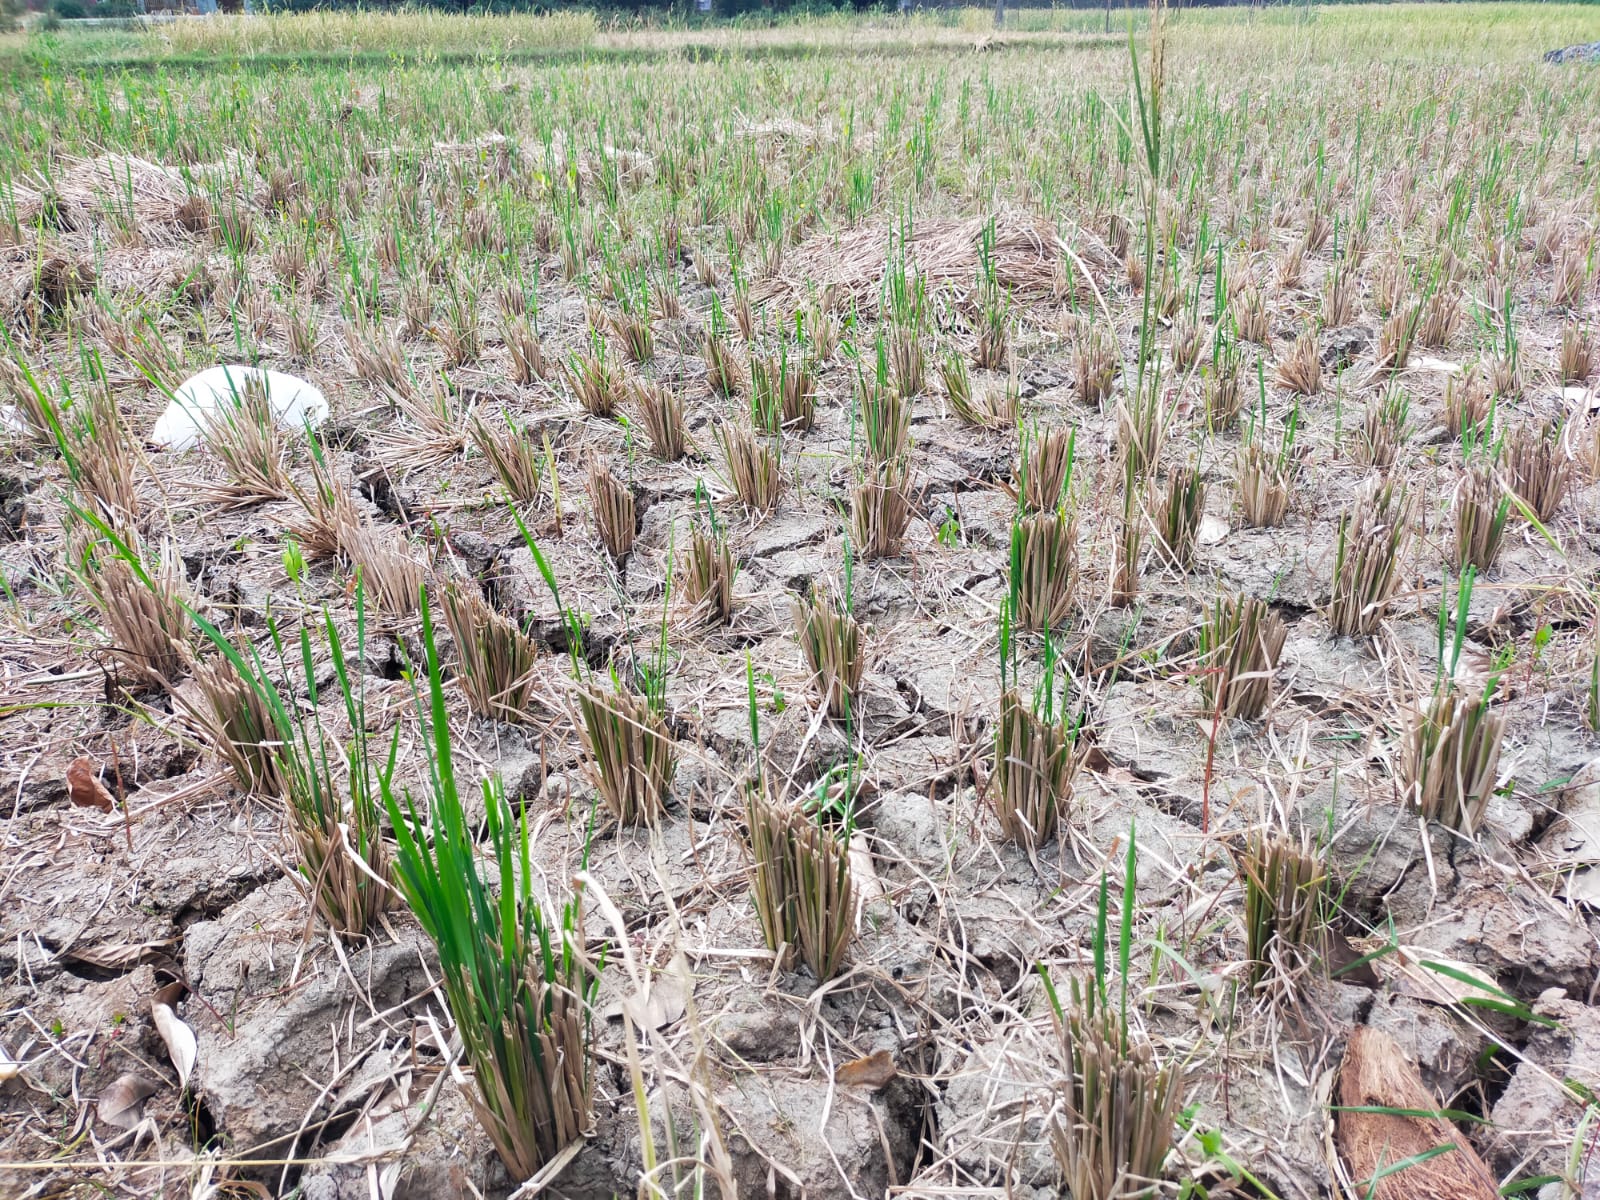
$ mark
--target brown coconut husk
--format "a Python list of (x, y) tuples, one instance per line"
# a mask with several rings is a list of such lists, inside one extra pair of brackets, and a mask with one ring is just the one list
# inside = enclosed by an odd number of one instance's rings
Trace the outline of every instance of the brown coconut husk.
[[(1360, 1195), (1371, 1200), (1497, 1200), (1499, 1192), (1493, 1175), (1458, 1129), (1442, 1117), (1347, 1111), (1352, 1108), (1381, 1108), (1431, 1113), (1441, 1108), (1393, 1039), (1377, 1029), (1361, 1026), (1352, 1032), (1338, 1078), (1337, 1146), (1343, 1164)], [(1373, 1186), (1371, 1180), (1381, 1171), (1445, 1145), (1455, 1148), (1386, 1175)]]

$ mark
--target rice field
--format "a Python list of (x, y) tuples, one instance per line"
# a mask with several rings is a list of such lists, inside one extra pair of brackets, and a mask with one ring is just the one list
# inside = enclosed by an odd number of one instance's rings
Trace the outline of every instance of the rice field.
[(1541, 54), (1598, 36), (1592, 8), (1541, 3), (1124, 12), (1021, 11), (999, 32), (986, 11), (661, 27), (594, 17), (333, 12), (0, 35), (0, 784), (0, 1190), (11, 1196), (996, 1197), (1588, 1195), (1600, 1116), (1600, 343), (1600, 75)]

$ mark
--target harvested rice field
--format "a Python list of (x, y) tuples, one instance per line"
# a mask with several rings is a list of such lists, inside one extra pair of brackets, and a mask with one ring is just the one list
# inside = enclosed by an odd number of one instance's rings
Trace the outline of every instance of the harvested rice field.
[(0, 35), (0, 1194), (20, 1197), (725, 1198), (1588, 1197), (1600, 1187), (1600, 285), (1600, 65), (1542, 55), (1596, 35), (1591, 8), (1456, 4), (1121, 13), (1020, 12), (999, 32), (984, 12), (657, 29), (588, 17), (306, 14)]

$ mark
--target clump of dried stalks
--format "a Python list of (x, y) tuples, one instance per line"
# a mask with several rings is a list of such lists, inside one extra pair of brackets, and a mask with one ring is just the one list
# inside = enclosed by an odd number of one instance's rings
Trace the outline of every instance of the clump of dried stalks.
[(829, 715), (837, 720), (849, 720), (854, 712), (866, 663), (860, 628), (845, 601), (830, 589), (814, 588), (806, 598), (795, 601), (794, 612), (797, 635), (815, 688)]
[[(72, 574), (92, 601), (112, 641), (113, 655), (142, 681), (169, 689), (186, 673), (189, 661), (189, 594), (182, 562), (175, 545), (167, 541), (152, 555), (134, 530), (114, 530), (107, 524), (94, 536), (75, 521), (70, 537)], [(97, 517), (85, 513), (87, 524), (99, 524)]]
[(1276, 668), (1288, 633), (1282, 620), (1264, 600), (1240, 594), (1232, 599), (1218, 598), (1201, 625), (1199, 637), (1200, 664), (1199, 683), (1208, 710), (1230, 718), (1256, 719), (1264, 712), (1271, 696), (1272, 674)]
[(1456, 532), (1453, 561), (1458, 570), (1469, 565), (1480, 571), (1492, 568), (1498, 556), (1511, 507), (1511, 497), (1491, 463), (1480, 458), (1469, 464), (1457, 485), (1452, 504)]
[(1045, 631), (1062, 626), (1070, 616), (1076, 593), (1079, 571), (1077, 518), (1063, 507), (1051, 511), (1018, 518), (1012, 524), (1009, 564), (1010, 593), (1014, 600), (1014, 617), (1022, 627), (1036, 631)]
[(1198, 469), (1191, 466), (1179, 466), (1168, 473), (1166, 487), (1158, 496), (1151, 515), (1156, 539), (1157, 552), (1166, 563), (1179, 570), (1187, 570), (1192, 566), (1199, 527), (1204, 508), (1205, 487)]
[(711, 385), (718, 394), (725, 396), (737, 395), (744, 386), (744, 372), (728, 343), (725, 332), (718, 328), (708, 328), (704, 336), (703, 347), (703, 357)]
[(1452, 437), (1459, 439), (1470, 436), (1473, 441), (1484, 441), (1489, 432), (1488, 425), (1492, 409), (1492, 399), (1475, 365), (1461, 375), (1451, 375), (1447, 381), (1444, 396), (1444, 412), (1446, 428)]
[(1079, 338), (1074, 351), (1075, 380), (1079, 397), (1084, 404), (1101, 408), (1110, 395), (1117, 371), (1117, 348), (1111, 336), (1103, 329), (1095, 327)]
[(139, 501), (134, 478), (134, 460), (126, 430), (109, 387), (101, 380), (72, 418), (64, 423), (59, 444), (72, 483), (80, 494), (94, 503), (99, 513), (114, 526), (130, 526), (139, 515)]
[(725, 625), (731, 620), (733, 605), (732, 585), (736, 572), (736, 566), (725, 535), (721, 529), (715, 528), (709, 533), (696, 529), (692, 531), (687, 561), (680, 585), (686, 603), (706, 624)]
[(749, 786), (746, 809), (749, 843), (755, 866), (751, 892), (766, 945), (775, 952), (791, 947), (819, 981), (827, 981), (839, 972), (854, 938), (856, 905), (849, 856), (849, 835), (824, 828), (801, 806), (769, 798), (760, 783)]
[(1387, 470), (1396, 460), (1400, 446), (1405, 442), (1409, 432), (1409, 398), (1397, 389), (1391, 389), (1384, 397), (1369, 402), (1364, 411), (1362, 423), (1356, 432), (1351, 455), (1356, 461), (1380, 470)]
[(592, 1124), (591, 1019), (600, 971), (584, 950), (581, 913), (575, 897), (553, 919), (534, 895), (535, 873), (529, 869), (528, 824), (509, 811), (496, 779), (485, 780), (482, 794), (493, 886), (480, 874), (480, 847), (466, 817), (453, 766), (454, 756), (431, 620), (424, 607), (423, 637), (428, 659), (427, 723), (430, 784), (426, 825), (408, 797), (402, 799), (387, 780), (380, 781), (384, 805), (397, 836), (395, 882), (437, 949), (442, 988), (474, 1082), (468, 1098), (478, 1119), (513, 1178), (528, 1179), (583, 1137)]
[(591, 461), (587, 476), (587, 490), (597, 531), (603, 544), (614, 560), (621, 563), (632, 550), (637, 532), (636, 502), (632, 490), (607, 467), (597, 461)]
[(1004, 837), (1031, 849), (1042, 846), (1052, 838), (1070, 807), (1074, 781), (1082, 757), (1066, 715), (1053, 720), (1053, 707), (1037, 713), (1014, 687), (1002, 692), (995, 736), (995, 774), (991, 792), (992, 804)]
[(811, 428), (815, 419), (815, 382), (811, 369), (803, 362), (790, 363), (786, 350), (777, 357), (752, 355), (750, 365), (752, 416), (758, 426), (773, 435), (786, 430), (802, 432)]
[(604, 339), (595, 337), (591, 349), (570, 357), (564, 368), (568, 384), (579, 403), (587, 412), (596, 417), (609, 418), (614, 415), (623, 394), (623, 377), (609, 365)]
[(538, 659), (538, 645), (508, 618), (492, 609), (475, 587), (453, 580), (445, 585), (442, 595), (444, 614), (457, 648), (461, 685), (470, 707), (481, 715), (511, 724), (529, 721)]
[(723, 423), (716, 428), (714, 435), (723, 454), (729, 480), (741, 503), (751, 513), (769, 512), (776, 504), (782, 489), (782, 479), (778, 452), (748, 429), (737, 424)]
[(664, 385), (647, 383), (635, 380), (629, 383), (628, 390), (640, 423), (644, 426), (652, 455), (664, 462), (674, 462), (682, 458), (687, 447), (683, 402), (680, 396)]
[(1497, 780), (1498, 761), (1504, 732), (1504, 717), (1491, 711), (1492, 684), (1479, 696), (1466, 695), (1450, 680), (1441, 678), (1426, 706), (1413, 713), (1403, 741), (1400, 774), (1405, 800), (1420, 816), (1471, 835), (1479, 826)]
[(1369, 635), (1375, 631), (1399, 582), (1399, 561), (1409, 540), (1410, 507), (1403, 489), (1391, 480), (1377, 480), (1339, 517), (1331, 598), (1328, 610), (1329, 625), (1336, 635)]
[(965, 423), (984, 429), (1003, 429), (1013, 427), (1017, 422), (1020, 412), (1020, 398), (1012, 387), (986, 388), (976, 394), (963, 355), (952, 352), (939, 361), (939, 370), (950, 409)]
[(1209, 369), (1204, 374), (1202, 388), (1207, 427), (1213, 431), (1225, 430), (1235, 423), (1243, 407), (1244, 394), (1240, 384), (1241, 355), (1235, 345), (1218, 346)]
[(1054, 509), (1066, 502), (1071, 482), (1075, 458), (1076, 429), (1055, 426), (1044, 430), (1023, 428), (1020, 457), (1015, 471), (1016, 479), (1015, 492), (1025, 511), (1036, 513)]
[(1270, 974), (1286, 980), (1323, 959), (1332, 905), (1323, 851), (1306, 831), (1296, 840), (1284, 832), (1251, 831), (1236, 858), (1243, 891), (1246, 952), (1252, 985), (1260, 985)]
[(610, 816), (622, 825), (653, 821), (664, 810), (676, 768), (676, 747), (663, 715), (649, 697), (626, 689), (613, 680), (610, 689), (593, 680), (578, 684), (576, 699), (580, 719), (578, 726), (600, 798)]
[(908, 399), (882, 377), (863, 374), (858, 376), (856, 385), (857, 415), (866, 456), (872, 461), (883, 463), (904, 457), (909, 447), (911, 405)]
[(1554, 517), (1565, 497), (1572, 473), (1573, 461), (1562, 442), (1562, 431), (1558, 425), (1547, 422), (1537, 426), (1526, 424), (1518, 427), (1507, 440), (1504, 450), (1504, 465), (1511, 488), (1526, 507), (1542, 523)]
[(229, 480), (226, 484), (205, 486), (203, 496), (232, 508), (283, 498), (289, 494), (289, 482), (285, 467), (287, 448), (265, 388), (256, 376), (249, 378), (233, 397), (204, 418), (206, 446), (222, 463)]
[(361, 521), (338, 533), (338, 550), (376, 600), (381, 611), (392, 617), (409, 617), (418, 611), (420, 593), (429, 576), (429, 566), (414, 555), (412, 545), (402, 537)]
[(851, 493), (851, 533), (854, 544), (865, 559), (897, 557), (901, 552), (912, 511), (909, 483), (909, 464), (905, 457), (883, 462), (867, 462), (862, 465), (860, 478)]
[(194, 692), (175, 692), (175, 703), (185, 712), (204, 740), (232, 771), (238, 788), (245, 793), (271, 797), (286, 796), (289, 784), (286, 767), (278, 751), (280, 734), (268, 703), (249, 670), (244, 656), (231, 643), (221, 656), (191, 663)]
[(1121, 512), (1117, 531), (1111, 577), (1110, 598), (1112, 605), (1122, 607), (1132, 604), (1137, 595), (1139, 580), (1139, 564), (1143, 538), (1144, 520), (1139, 499), (1141, 492), (1138, 472), (1129, 458), (1122, 461), (1123, 485)]
[(519, 502), (531, 505), (542, 495), (544, 462), (540, 448), (526, 432), (508, 423), (502, 427), (490, 427), (474, 415), (470, 432), (473, 445), (484, 458), (507, 494)]
[(514, 382), (523, 387), (546, 377), (549, 368), (544, 355), (542, 341), (532, 322), (524, 316), (505, 316), (501, 318), (500, 335), (510, 356), (512, 367), (511, 375)]
[(1076, 1200), (1131, 1200), (1148, 1194), (1161, 1181), (1184, 1091), (1181, 1075), (1175, 1065), (1158, 1063), (1149, 1041), (1134, 1036), (1125, 1019), (1112, 1009), (1100, 980), (1081, 985), (1075, 978), (1065, 1006), (1046, 975), (1046, 987), (1063, 1070), (1048, 1127), (1051, 1148), (1068, 1194)]
[(1316, 395), (1321, 390), (1321, 366), (1319, 342), (1316, 332), (1309, 330), (1298, 337), (1285, 357), (1278, 363), (1274, 374), (1275, 380), (1280, 386), (1293, 393), (1306, 396)]
[(1592, 337), (1577, 323), (1569, 323), (1563, 327), (1559, 356), (1558, 375), (1564, 385), (1580, 385), (1586, 382), (1594, 372), (1596, 357)]

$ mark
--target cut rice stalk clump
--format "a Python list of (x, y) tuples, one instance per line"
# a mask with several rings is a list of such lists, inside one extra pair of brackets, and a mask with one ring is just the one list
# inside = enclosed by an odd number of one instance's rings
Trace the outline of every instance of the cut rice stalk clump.
[(1117, 374), (1117, 347), (1109, 334), (1097, 327), (1079, 339), (1074, 350), (1075, 381), (1079, 397), (1084, 404), (1101, 408), (1109, 397)]
[(1505, 527), (1512, 505), (1511, 497), (1491, 464), (1481, 459), (1470, 464), (1457, 486), (1452, 505), (1456, 530), (1453, 564), (1459, 569), (1470, 565), (1480, 571), (1492, 568), (1500, 551)]
[(202, 738), (233, 772), (237, 788), (247, 794), (278, 798), (287, 795), (290, 783), (279, 753), (279, 731), (266, 700), (238, 668), (233, 660), (245, 661), (235, 649), (234, 654), (192, 663), (194, 689), (175, 692), (175, 702), (199, 731)]
[(862, 469), (862, 476), (852, 491), (851, 532), (853, 541), (864, 559), (892, 558), (901, 554), (912, 511), (909, 483), (909, 466), (905, 458), (880, 463), (867, 462)]
[(1290, 465), (1253, 441), (1244, 448), (1240, 464), (1239, 490), (1241, 506), (1246, 523), (1255, 528), (1273, 527), (1281, 524), (1287, 512), (1290, 498)]
[(1041, 632), (1060, 627), (1070, 618), (1079, 575), (1077, 519), (1063, 508), (1053, 511), (1020, 518), (1013, 522), (1009, 560), (1010, 592), (1014, 600), (1016, 621), (1024, 628)]
[(428, 819), (386, 780), (381, 781), (382, 799), (398, 840), (395, 867), (396, 884), (437, 950), (442, 989), (473, 1081), (467, 1099), (511, 1176), (527, 1180), (585, 1136), (593, 1122), (592, 1015), (600, 971), (586, 952), (579, 904), (575, 897), (553, 918), (534, 894), (535, 873), (530, 870), (529, 825), (508, 807), (496, 778), (484, 781), (482, 797), (490, 862), (486, 880), (480, 866), (481, 849), (467, 818), (453, 766), (454, 756), (431, 620), (424, 608), (423, 638), (428, 660)]
[(747, 428), (727, 423), (717, 426), (714, 435), (723, 453), (729, 480), (737, 496), (749, 513), (766, 513), (775, 506), (782, 489), (779, 454)]
[(1286, 357), (1279, 362), (1275, 370), (1275, 381), (1283, 388), (1298, 395), (1309, 396), (1317, 394), (1321, 388), (1321, 364), (1319, 343), (1315, 331), (1308, 331), (1297, 338)]
[(1066, 502), (1071, 484), (1076, 449), (1076, 429), (1056, 426), (1044, 430), (1023, 428), (1020, 458), (1016, 470), (1016, 493), (1026, 511), (1034, 513), (1052, 510)]
[(632, 550), (637, 532), (636, 502), (632, 490), (608, 468), (597, 462), (591, 462), (588, 473), (587, 487), (597, 531), (603, 544), (614, 560), (621, 563)]
[(174, 543), (167, 542), (152, 556), (136, 533), (112, 531), (116, 538), (95, 537), (80, 529), (72, 529), (70, 565), (73, 574), (94, 603), (102, 623), (112, 639), (112, 653), (143, 682), (169, 689), (187, 673), (189, 661), (189, 593), (182, 561)]
[(794, 611), (797, 633), (813, 684), (829, 715), (837, 720), (849, 720), (856, 710), (860, 687), (866, 664), (860, 627), (844, 602), (829, 590), (814, 588), (808, 598), (796, 602)]
[(674, 462), (682, 458), (687, 448), (687, 439), (682, 398), (665, 385), (630, 380), (628, 390), (640, 423), (644, 426), (652, 455), (663, 462)]
[(1387, 470), (1395, 463), (1400, 448), (1409, 437), (1409, 397), (1397, 390), (1391, 390), (1386, 396), (1371, 402), (1365, 408), (1361, 425), (1355, 433), (1352, 454), (1356, 461), (1380, 470)]
[(708, 534), (697, 529), (692, 532), (688, 558), (680, 585), (687, 605), (708, 625), (725, 625), (731, 620), (733, 609), (732, 587), (736, 572), (736, 566), (724, 532), (718, 529)]
[(502, 427), (491, 428), (475, 416), (472, 422), (470, 435), (473, 445), (484, 458), (506, 493), (518, 502), (529, 504), (536, 502), (542, 494), (544, 461), (540, 449), (527, 432), (508, 423)]
[(609, 364), (603, 338), (594, 337), (591, 350), (571, 356), (564, 368), (569, 387), (585, 411), (596, 417), (609, 418), (613, 416), (623, 395), (623, 376)]
[(858, 377), (856, 390), (859, 427), (867, 458), (880, 463), (902, 458), (909, 448), (911, 405), (907, 398), (894, 386), (879, 378), (863, 375)]
[(526, 386), (545, 378), (549, 370), (539, 333), (526, 316), (506, 316), (501, 319), (500, 336), (511, 358), (513, 381), (519, 385)]
[(1231, 343), (1218, 347), (1210, 367), (1205, 371), (1202, 387), (1207, 427), (1214, 432), (1233, 427), (1243, 407), (1244, 395), (1240, 382), (1241, 355), (1236, 346)]
[(94, 501), (100, 514), (114, 526), (129, 525), (138, 517), (140, 507), (134, 476), (134, 459), (125, 427), (109, 387), (102, 382), (91, 391), (88, 401), (65, 425), (60, 445), (70, 478), (81, 494)]
[(539, 652), (537, 644), (510, 619), (491, 608), (476, 588), (453, 580), (444, 587), (442, 599), (446, 621), (456, 645), (460, 663), (460, 681), (470, 707), (479, 714), (502, 722), (517, 723), (529, 721)]
[(705, 332), (703, 344), (703, 356), (709, 380), (714, 391), (724, 397), (737, 395), (744, 387), (745, 375), (722, 329), (713, 327)]
[(205, 445), (222, 463), (229, 482), (202, 488), (202, 495), (233, 508), (283, 498), (289, 494), (289, 482), (285, 467), (287, 447), (263, 383), (253, 376), (227, 401), (203, 417)]
[(953, 351), (940, 361), (939, 369), (950, 410), (965, 424), (988, 430), (1008, 429), (1016, 424), (1020, 414), (1020, 398), (1014, 387), (988, 387), (975, 391), (964, 357)]
[(1244, 896), (1246, 951), (1252, 984), (1259, 985), (1271, 974), (1286, 980), (1323, 959), (1333, 898), (1328, 891), (1328, 875), (1322, 850), (1305, 831), (1297, 841), (1284, 833), (1270, 833), (1258, 830), (1249, 834), (1244, 848), (1236, 854)]
[(888, 341), (889, 359), (892, 369), (895, 391), (903, 397), (914, 397), (923, 390), (925, 378), (925, 359), (918, 330), (914, 325), (896, 325), (891, 328)]
[(377, 600), (380, 611), (392, 617), (410, 617), (418, 611), (420, 593), (429, 576), (429, 567), (415, 556), (411, 544), (397, 535), (361, 522), (341, 535), (339, 549), (370, 594)]
[(1480, 442), (1487, 438), (1492, 407), (1492, 399), (1478, 369), (1474, 365), (1461, 375), (1452, 375), (1446, 382), (1444, 401), (1445, 426), (1452, 437)]
[(592, 681), (578, 685), (579, 729), (597, 790), (608, 813), (622, 825), (653, 821), (664, 810), (676, 768), (676, 746), (664, 719), (646, 697), (617, 686), (614, 678), (611, 689)]
[(1405, 802), (1422, 817), (1470, 835), (1478, 829), (1497, 781), (1498, 762), (1505, 728), (1505, 718), (1491, 709), (1493, 681), (1480, 696), (1465, 695), (1451, 680), (1442, 679), (1426, 705), (1412, 714), (1403, 744), (1400, 772)]
[(1561, 426), (1547, 422), (1538, 426), (1524, 425), (1517, 428), (1506, 442), (1504, 462), (1509, 483), (1519, 499), (1540, 522), (1547, 522), (1556, 515), (1565, 497), (1572, 473), (1573, 461), (1562, 442)]
[(1399, 583), (1399, 560), (1409, 542), (1410, 507), (1403, 490), (1392, 481), (1382, 480), (1373, 485), (1339, 518), (1331, 599), (1328, 611), (1329, 626), (1336, 635), (1369, 635), (1376, 630)]
[(1157, 501), (1152, 517), (1158, 554), (1171, 566), (1179, 570), (1187, 570), (1193, 565), (1194, 553), (1205, 500), (1205, 486), (1197, 469), (1185, 466), (1173, 469), (1168, 475), (1167, 484)]
[(1200, 629), (1199, 643), (1201, 670), (1198, 679), (1207, 710), (1230, 718), (1257, 719), (1265, 710), (1271, 696), (1272, 674), (1277, 666), (1288, 633), (1282, 619), (1262, 599), (1240, 595), (1231, 599), (1218, 598)]
[(1031, 849), (1041, 846), (1054, 837), (1071, 804), (1074, 780), (1081, 760), (1074, 733), (1065, 717), (1052, 721), (1050, 713), (1036, 714), (1014, 688), (1001, 694), (999, 719), (995, 737), (995, 777), (991, 794), (993, 806), (1004, 837)]
[(1163, 1177), (1184, 1095), (1183, 1079), (1176, 1064), (1160, 1064), (1148, 1039), (1136, 1037), (1103, 992), (1103, 981), (1074, 979), (1065, 1004), (1045, 974), (1046, 990), (1059, 1049), (1061, 1077), (1055, 1085), (1056, 1101), (1047, 1123), (1050, 1145), (1067, 1193), (1076, 1200), (1134, 1200), (1154, 1193)]
[(815, 817), (797, 805), (771, 800), (759, 784), (749, 787), (746, 810), (749, 844), (754, 862), (752, 896), (767, 947), (776, 952), (792, 948), (820, 982), (833, 978), (843, 966), (855, 934), (856, 903), (850, 861), (848, 828), (841, 833), (821, 827)]
[(751, 411), (756, 425), (768, 433), (776, 434), (786, 430), (802, 432), (811, 428), (815, 418), (815, 381), (809, 368), (802, 362), (791, 363), (786, 352), (776, 357), (751, 355)]

